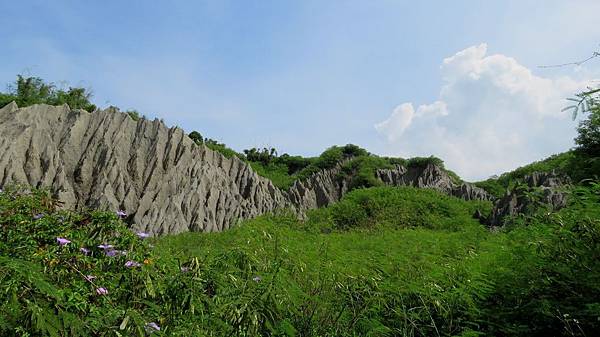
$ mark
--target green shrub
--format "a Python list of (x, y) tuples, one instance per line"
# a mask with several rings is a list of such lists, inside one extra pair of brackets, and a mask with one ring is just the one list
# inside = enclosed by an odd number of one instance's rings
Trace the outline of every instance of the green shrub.
[(392, 187), (379, 187), (381, 188), (360, 189), (350, 192), (339, 202), (329, 207), (335, 228), (343, 230), (354, 228), (372, 228), (375, 224), (395, 228), (403, 228), (420, 227), (449, 230), (459, 230), (462, 226), (477, 225), (477, 221), (471, 217), (477, 208), (485, 214), (491, 210), (491, 205), (486, 202), (467, 202), (432, 190), (407, 187), (398, 188)]
[(574, 336), (585, 336), (600, 331), (600, 324), (598, 320), (600, 316), (600, 231), (600, 189), (598, 184), (591, 184), (591, 187), (577, 187), (572, 193), (569, 206), (557, 213), (540, 212), (528, 217), (526, 226), (514, 227), (506, 236), (504, 242), (499, 242), (499, 247), (482, 267), (488, 270), (488, 277), (496, 282), (494, 290), (480, 305), (482, 309), (480, 320), (494, 323), (487, 325), (485, 332), (490, 335), (543, 336), (551, 335)]
[(338, 146), (332, 146), (324, 151), (316, 160), (315, 165), (321, 169), (327, 169), (332, 168), (340, 162), (344, 157), (343, 149)]
[(432, 156), (428, 157), (415, 157), (408, 159), (407, 164), (408, 167), (424, 167), (428, 165), (435, 165), (439, 166), (443, 168), (444, 166), (444, 161), (439, 158)]
[[(290, 329), (283, 314), (287, 300), (280, 283), (280, 264), (276, 261), (266, 264), (243, 250), (230, 249), (206, 259), (192, 258), (181, 259), (177, 256), (155, 254), (151, 244), (156, 240), (149, 238), (141, 238), (142, 233), (132, 232), (113, 212), (94, 212), (81, 214), (57, 210), (55, 201), (44, 191), (10, 187), (0, 194), (0, 291), (0, 336), (64, 336), (92, 336), (109, 335), (126, 336), (165, 335), (174, 336), (189, 335), (248, 336), (277, 334)], [(149, 323), (157, 324), (162, 330), (154, 331)]]
[(289, 176), (297, 173), (303, 169), (313, 164), (315, 158), (306, 158), (299, 156), (291, 156), (286, 153), (275, 159), (276, 164), (282, 164), (286, 166)]
[(271, 163), (267, 165), (262, 164), (257, 162), (250, 162), (251, 167), (253, 168), (256, 173), (271, 180), (275, 186), (285, 190), (289, 189), (292, 185), (297, 179), (297, 176), (289, 174), (289, 167), (284, 164), (279, 164)]
[(393, 168), (388, 159), (374, 156), (359, 156), (361, 157), (356, 157), (347, 162), (343, 165), (338, 179), (343, 180), (349, 180), (349, 189), (374, 187), (384, 185), (376, 176), (376, 171), (379, 169), (389, 169)]
[(600, 157), (600, 111), (589, 114), (588, 118), (580, 122), (578, 129), (578, 136), (574, 139), (577, 146), (576, 151), (584, 155), (591, 157)]
[(209, 138), (205, 138), (204, 141), (204, 145), (210, 149), (217, 152), (221, 153), (223, 155), (228, 158), (237, 157), (241, 159), (244, 159), (243, 155), (240, 154), (234, 150), (226, 146), (225, 144)]
[(135, 121), (139, 121), (140, 119), (145, 118), (145, 116), (140, 114), (137, 110), (133, 109), (129, 110), (128, 110), (124, 113), (127, 113), (131, 119)]
[(362, 148), (356, 145), (352, 144), (348, 144), (343, 147), (342, 148), (342, 152), (345, 157), (352, 157), (369, 156), (370, 154), (369, 152)]
[(0, 108), (1, 108), (7, 105), (12, 102), (17, 100), (17, 97), (14, 95), (0, 92)]
[(262, 150), (255, 148), (250, 148), (252, 149), (247, 149), (243, 151), (245, 156), (248, 161), (253, 162), (258, 162), (264, 165), (269, 165), (277, 159), (277, 150), (274, 148), (263, 148)]
[(10, 85), (8, 93), (0, 93), (0, 108), (11, 102), (15, 101), (19, 107), (26, 107), (35, 104), (43, 104), (58, 105), (67, 104), (74, 109), (83, 109), (92, 112), (96, 110), (96, 106), (90, 102), (92, 96), (91, 92), (87, 89), (79, 87), (70, 87), (67, 89), (57, 89), (53, 83), (47, 83), (38, 77), (24, 77), (21, 75), (17, 75), (17, 79), (14, 84)]

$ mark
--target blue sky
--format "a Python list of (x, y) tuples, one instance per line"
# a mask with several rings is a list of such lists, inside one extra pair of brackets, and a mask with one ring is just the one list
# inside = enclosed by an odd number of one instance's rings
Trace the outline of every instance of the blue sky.
[(566, 98), (600, 77), (600, 59), (579, 66), (545, 70), (536, 66), (581, 60), (600, 48), (600, 30), (595, 13), (600, 12), (600, 0), (552, 1), (473, 1), (104, 1), (7, 1), (0, 5), (3, 21), (0, 37), (3, 48), (0, 77), (6, 84), (22, 73), (93, 88), (95, 102), (101, 106), (116, 105), (123, 109), (134, 108), (151, 118), (163, 118), (167, 123), (220, 140), (238, 150), (255, 146), (271, 146), (290, 154), (315, 155), (332, 144), (356, 143), (380, 155), (417, 156), (437, 155), (445, 160), (447, 166), (469, 180), (481, 179), (570, 148), (576, 124), (559, 111)]

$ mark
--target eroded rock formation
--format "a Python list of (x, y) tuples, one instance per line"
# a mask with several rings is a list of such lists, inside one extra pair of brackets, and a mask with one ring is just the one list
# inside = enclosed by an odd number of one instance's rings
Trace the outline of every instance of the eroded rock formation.
[(237, 158), (228, 158), (203, 146), (197, 146), (180, 128), (168, 128), (157, 120), (132, 120), (128, 115), (112, 109), (90, 113), (80, 110), (72, 110), (67, 106), (36, 105), (20, 109), (13, 103), (0, 110), (0, 186), (12, 182), (48, 187), (65, 203), (65, 207), (80, 209), (85, 207), (115, 210), (122, 209), (127, 211), (138, 228), (157, 234), (191, 231), (217, 231), (226, 229), (238, 219), (252, 217), (285, 205), (288, 200), (269, 180), (259, 176), (247, 165)]
[(564, 187), (570, 184), (570, 179), (564, 175), (560, 175), (554, 172), (535, 172), (523, 178), (523, 185), (519, 185), (507, 192), (505, 196), (496, 201), (489, 219), (483, 221), (492, 227), (498, 227), (504, 225), (504, 219), (520, 214), (526, 214), (540, 203), (548, 205), (553, 212), (567, 206), (567, 194)]
[[(180, 128), (169, 128), (157, 120), (135, 120), (113, 108), (92, 113), (63, 106), (36, 105), (22, 109), (11, 103), (0, 110), (0, 187), (12, 183), (22, 183), (37, 187), (49, 187), (67, 207), (75, 209), (94, 208), (126, 211), (137, 228), (156, 235), (189, 231), (220, 231), (228, 228), (238, 220), (250, 218), (277, 208), (291, 208), (300, 214), (309, 209), (328, 205), (339, 200), (348, 190), (347, 182), (337, 178), (341, 165), (315, 174), (304, 181), (298, 181), (286, 192), (275, 187), (271, 181), (258, 175), (247, 164), (235, 157), (228, 158), (203, 146), (197, 146)], [(431, 187), (446, 193), (468, 199), (490, 199), (484, 191), (469, 184), (455, 185), (446, 172), (434, 164), (421, 168), (405, 168), (400, 166), (392, 170), (379, 170), (376, 175), (388, 185), (399, 186)]]
[(449, 174), (440, 167), (433, 164), (428, 164), (423, 167), (408, 167), (398, 165), (393, 169), (381, 169), (376, 171), (376, 176), (386, 184), (393, 186), (411, 186), (421, 188), (433, 188), (443, 193), (451, 195), (467, 200), (491, 200), (492, 198), (486, 191), (472, 184), (463, 182), (459, 184), (453, 182)]

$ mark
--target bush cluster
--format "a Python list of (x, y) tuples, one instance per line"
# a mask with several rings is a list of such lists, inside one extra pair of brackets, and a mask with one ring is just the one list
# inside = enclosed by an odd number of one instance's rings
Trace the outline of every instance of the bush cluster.
[(433, 190), (421, 189), (410, 187), (382, 187), (377, 188), (361, 189), (350, 192), (339, 202), (329, 207), (333, 223), (335, 228), (345, 230), (349, 229), (368, 228), (375, 226), (388, 226), (395, 229), (417, 227), (444, 230), (458, 230), (468, 225), (478, 225), (477, 221), (471, 216), (478, 210), (483, 214), (491, 212), (491, 203), (475, 201), (466, 202), (457, 198), (445, 195)]
[(41, 104), (58, 105), (67, 104), (74, 109), (83, 109), (92, 112), (96, 110), (96, 106), (90, 102), (92, 95), (89, 90), (81, 87), (70, 87), (66, 89), (57, 88), (55, 84), (44, 82), (40, 77), (24, 77), (19, 74), (14, 84), (10, 85), (8, 93), (0, 93), (0, 108), (11, 102), (15, 101), (19, 107), (24, 107), (36, 104)]

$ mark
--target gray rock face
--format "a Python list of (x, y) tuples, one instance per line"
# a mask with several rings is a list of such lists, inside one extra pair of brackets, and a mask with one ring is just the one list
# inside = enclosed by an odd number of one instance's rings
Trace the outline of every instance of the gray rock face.
[(307, 210), (327, 206), (335, 202), (339, 201), (348, 190), (347, 182), (337, 180), (337, 176), (341, 169), (343, 162), (331, 169), (323, 170), (314, 174), (304, 181), (295, 181), (287, 193), (287, 196), (291, 204), (295, 207), (301, 215)]
[[(399, 165), (392, 169), (381, 169), (376, 171), (376, 177), (388, 186), (410, 186), (420, 188), (432, 188), (446, 194), (469, 200), (491, 200), (492, 196), (484, 190), (469, 183), (455, 184), (445, 170), (435, 164), (430, 164), (423, 167), (406, 167)], [(341, 162), (334, 168), (318, 172), (304, 181), (296, 181), (287, 193), (288, 202), (302, 215), (307, 210), (327, 206), (340, 200), (349, 190), (349, 182), (351, 178), (339, 179), (338, 176), (345, 162)]]
[[(547, 173), (541, 172), (536, 172), (525, 177), (523, 181), (529, 191), (537, 190), (541, 202), (550, 206), (552, 210), (559, 210), (567, 205), (567, 193), (563, 191), (563, 187), (571, 183), (569, 178), (565, 176), (559, 175), (554, 172)], [(505, 195), (505, 196), (497, 201), (487, 222), (491, 227), (498, 227), (504, 225), (504, 219), (508, 217), (527, 213), (535, 204), (526, 194), (522, 188), (514, 188)]]
[[(290, 208), (301, 216), (309, 209), (326, 206), (341, 199), (348, 190), (348, 181), (337, 179), (343, 163), (331, 169), (320, 171), (304, 181), (298, 181), (286, 192), (275, 187), (271, 181), (258, 175), (245, 163), (237, 158), (228, 158), (202, 145), (198, 147), (180, 128), (167, 128), (162, 122), (145, 120), (136, 121), (112, 108), (92, 113), (63, 106), (36, 105), (22, 109), (11, 103), (0, 110), (0, 187), (12, 183), (20, 183), (38, 187), (48, 187), (70, 209), (96, 208), (115, 211), (121, 209), (127, 212), (136, 228), (156, 235), (189, 231), (219, 231), (227, 229), (238, 220), (250, 218), (280, 208)], [(490, 199), (486, 192), (469, 184), (455, 185), (445, 171), (433, 164), (422, 168), (407, 168), (399, 166), (391, 170), (378, 170), (377, 175), (386, 185), (428, 187), (466, 199)]]
[(462, 183), (458, 185), (454, 183), (448, 173), (438, 166), (433, 164), (428, 164), (424, 167), (411, 167), (407, 168), (398, 164), (395, 169), (381, 169), (376, 171), (376, 176), (387, 185), (394, 186), (411, 186), (421, 188), (432, 188), (446, 194), (451, 195), (467, 200), (490, 200), (493, 198), (486, 191), (470, 183)]
[(238, 219), (249, 218), (288, 204), (286, 197), (269, 180), (259, 176), (247, 165), (237, 158), (228, 158), (203, 146), (198, 146), (179, 128), (168, 128), (158, 121), (141, 120), (136, 122), (123, 113), (110, 109), (91, 113), (62, 106), (37, 105), (20, 109), (13, 103), (0, 110), (0, 187), (10, 183), (23, 183), (38, 187), (50, 187), (69, 209), (95, 208), (114, 210), (123, 209), (127, 211), (138, 228), (155, 234), (174, 233), (186, 231), (218, 231), (226, 229)]

